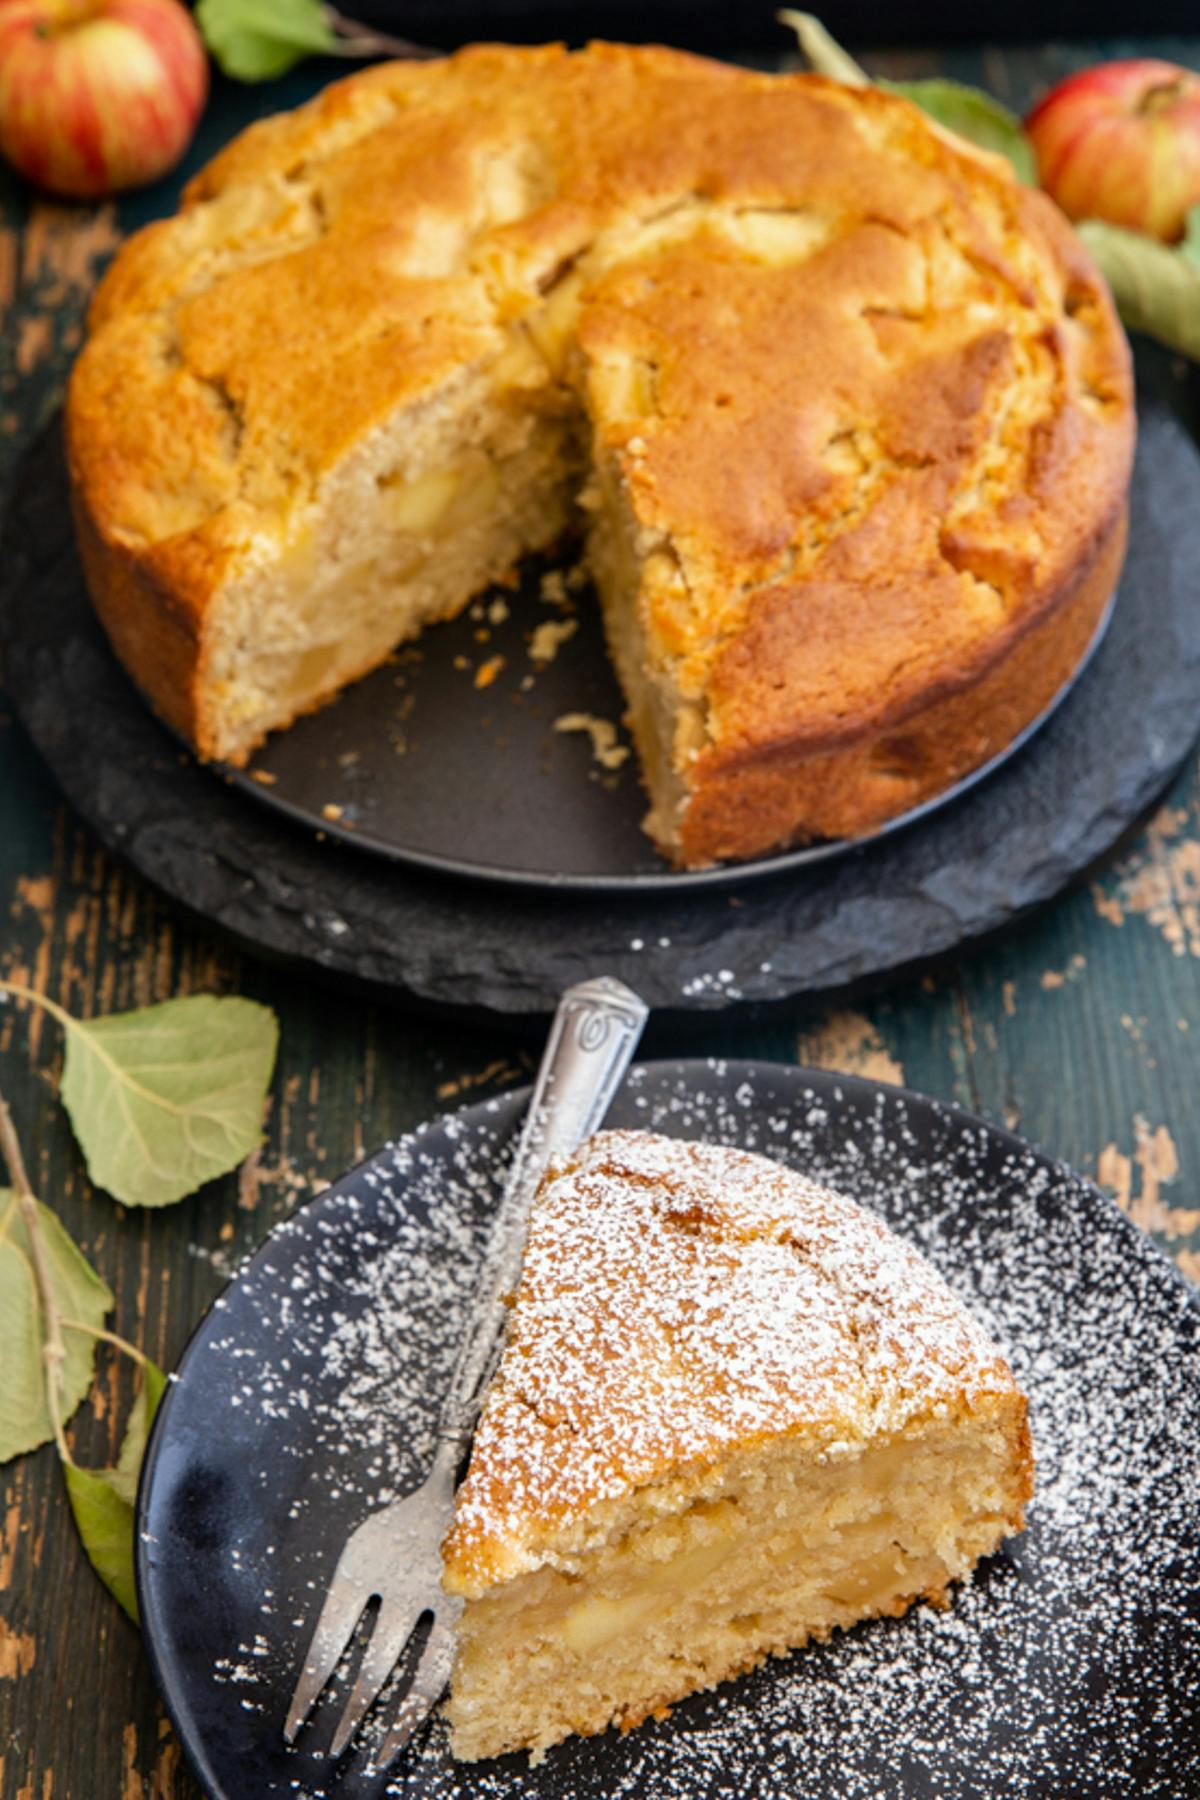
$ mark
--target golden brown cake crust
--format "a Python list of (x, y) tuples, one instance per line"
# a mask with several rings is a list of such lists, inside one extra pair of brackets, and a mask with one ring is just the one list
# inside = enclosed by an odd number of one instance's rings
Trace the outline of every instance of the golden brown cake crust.
[(476, 46), (434, 64), (384, 64), (335, 85), (299, 111), (252, 126), (189, 185), (181, 213), (133, 237), (100, 288), (68, 398), (68, 447), (88, 584), (119, 654), (153, 704), (207, 756), (220, 749), (209, 637), (220, 593), (241, 572), (283, 552), (338, 464), (400, 411), (417, 408), (465, 369), (488, 369), (576, 269), (584, 272), (559, 381), (577, 395), (636, 527), (639, 554), (657, 563), (638, 600), (647, 660), (696, 716), (673, 752), (685, 802), (664, 847), (688, 864), (752, 854), (798, 836), (861, 831), (957, 779), (1038, 713), (1081, 655), (1119, 567), (1134, 426), (1128, 350), (1105, 288), (1060, 215), (995, 162), (950, 141), (903, 100), (807, 76), (763, 76), (667, 50), (594, 45), (585, 52)]
[[(1126, 548), (1127, 518), (1124, 509), (1096, 544), (1094, 560), (1079, 567), (1076, 579), (1043, 614), (1026, 615), (1022, 628), (995, 638), (983, 666), (948, 669), (919, 696), (893, 702), (869, 730), (855, 731), (851, 721), (823, 745), (781, 737), (767, 754), (737, 749), (712, 759), (683, 820), (681, 861), (692, 864), (753, 855), (760, 845), (788, 840), (791, 822), (801, 813), (811, 837), (859, 836), (919, 804), (991, 761), (1049, 706), (1087, 654), (1117, 584)], [(799, 651), (796, 627), (768, 612), (755, 626), (771, 643), (770, 656), (782, 662)], [(752, 663), (755, 637), (751, 637), (745, 658)]]
[(545, 1180), (535, 1207), (505, 1353), (484, 1407), (445, 1551), (446, 1585), (473, 1598), (550, 1558), (594, 1509), (660, 1481), (699, 1486), (719, 1464), (783, 1437), (798, 1437), (832, 1458), (933, 1421), (970, 1415), (1000, 1422), (1028, 1498), (1033, 1467), (1025, 1404), (1005, 1359), (924, 1260), (854, 1203), (759, 1155), (630, 1131), (605, 1131)]

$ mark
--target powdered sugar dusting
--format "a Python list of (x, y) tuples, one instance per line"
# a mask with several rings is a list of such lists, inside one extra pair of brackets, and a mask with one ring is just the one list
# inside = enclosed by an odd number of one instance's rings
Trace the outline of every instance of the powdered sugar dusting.
[[(558, 1748), (532, 1772), (521, 1757), (466, 1767), (449, 1760), (444, 1723), (437, 1718), (389, 1778), (338, 1777), (311, 1746), (328, 1742), (336, 1700), (292, 1753), (278, 1735), (298, 1661), (342, 1540), (373, 1505), (414, 1483), (423, 1464), (516, 1114), (513, 1101), (491, 1102), (396, 1147), (272, 1237), (189, 1356), (167, 1420), (176, 1442), (225, 1440), (227, 1453), (187, 1490), (216, 1494), (209, 1578), (223, 1603), (187, 1625), (187, 1681), (204, 1697), (205, 1752), (236, 1800), (337, 1795), (518, 1797), (796, 1800), (806, 1794), (861, 1800), (926, 1794), (937, 1800), (1181, 1797), (1200, 1766), (1200, 1307), (1165, 1263), (1082, 1178), (904, 1092), (764, 1066), (691, 1064), (636, 1069), (610, 1121), (761, 1151), (862, 1201), (932, 1261), (984, 1330), (1005, 1346), (1029, 1398), (1039, 1471), (1028, 1531), (987, 1564), (950, 1610), (868, 1625), (678, 1706), (669, 1721)], [(177, 1567), (171, 1550), (182, 1532), (167, 1492), (150, 1512), (152, 1586), (195, 1566), (195, 1531)]]
[(972, 1404), (1012, 1388), (1003, 1362), (930, 1265), (855, 1204), (758, 1155), (646, 1133), (605, 1131), (551, 1178), (536, 1205), (504, 1361), (482, 1417), (447, 1556), (472, 1593), (486, 1584), (498, 1550), (506, 1571), (539, 1566), (562, 1526), (582, 1518), (591, 1505), (686, 1468), (719, 1461), (746, 1442), (784, 1432), (803, 1435), (823, 1458), (948, 1410), (965, 1394)]

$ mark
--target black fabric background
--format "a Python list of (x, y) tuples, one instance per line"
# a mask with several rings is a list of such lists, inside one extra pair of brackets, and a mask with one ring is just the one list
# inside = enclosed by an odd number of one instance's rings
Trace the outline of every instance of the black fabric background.
[[(789, 40), (775, 19), (774, 0), (605, 0), (599, 4), (554, 4), (538, 0), (358, 0), (343, 10), (394, 32), (439, 47), (450, 47), (477, 37), (524, 41), (563, 37), (575, 42), (594, 36), (635, 41), (661, 40), (697, 49), (783, 54)], [(849, 44), (888, 45), (977, 41), (986, 38), (1012, 42), (1067, 37), (1094, 39), (1123, 33), (1182, 32), (1200, 29), (1200, 0), (1028, 0), (906, 0), (905, 5), (868, 0), (801, 0), (802, 5), (817, 12), (832, 32)]]

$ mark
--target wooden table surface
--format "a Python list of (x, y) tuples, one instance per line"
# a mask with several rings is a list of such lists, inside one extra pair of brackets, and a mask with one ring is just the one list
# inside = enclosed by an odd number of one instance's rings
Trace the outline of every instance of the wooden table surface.
[[(532, 1065), (529, 1045), (500, 1032), (423, 1022), (246, 960), (179, 916), (99, 849), (58, 796), (0, 693), (0, 971), (87, 1015), (201, 990), (248, 993), (278, 1010), (283, 1034), (262, 1152), (256, 1165), (161, 1213), (127, 1212), (90, 1186), (56, 1096), (61, 1040), (48, 1020), (0, 1005), (0, 1089), (12, 1105), (34, 1182), (115, 1291), (114, 1327), (169, 1367), (220, 1284), (273, 1223), (376, 1144), (442, 1110), (524, 1081)], [(1200, 1277), (1200, 784), (1195, 757), (1158, 810), (1118, 855), (1031, 924), (874, 999), (794, 1012), (767, 1025), (706, 1019), (664, 1050), (769, 1058), (857, 1072), (954, 1100), (1010, 1127), (1097, 1178), (1193, 1281)], [(0, 1471), (0, 1800), (193, 1800), (197, 1793), (154, 1691), (137, 1632), (97, 1581), (78, 1547), (54, 1453), (48, 1448)], [(176, 179), (116, 207), (74, 208), (33, 197), (16, 179), (0, 177), (0, 483), (6, 489), (26, 442), (58, 404), (92, 284), (124, 233), (174, 205)], [(949, 69), (1023, 106), (1041, 84), (1100, 56), (1155, 52), (1200, 68), (1200, 37), (975, 54), (882, 56), (873, 66), (894, 75)], [(298, 102), (329, 76), (324, 64), (255, 91), (218, 85), (184, 175), (252, 116)], [(128, 1391), (125, 1371), (104, 1360), (93, 1406), (82, 1409), (75, 1430), (83, 1459), (113, 1461)]]

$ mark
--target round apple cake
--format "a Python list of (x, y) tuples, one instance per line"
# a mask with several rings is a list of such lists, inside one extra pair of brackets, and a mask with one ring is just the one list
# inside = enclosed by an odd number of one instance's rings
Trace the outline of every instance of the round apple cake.
[(808, 75), (765, 75), (662, 49), (595, 44), (583, 51), (475, 46), (436, 62), (383, 64), (336, 84), (300, 110), (252, 125), (188, 185), (180, 211), (129, 240), (99, 288), (68, 395), (68, 445), (81, 553), (91, 594), (117, 653), (149, 701), (203, 756), (242, 765), (260, 743), (574, 528), (582, 533), (651, 803), (646, 827), (667, 857), (692, 868), (819, 837), (858, 835), (948, 787), (996, 754), (1045, 709), (1085, 655), (1120, 572), (1135, 424), (1129, 351), (1104, 283), (1054, 205), (897, 97)]

